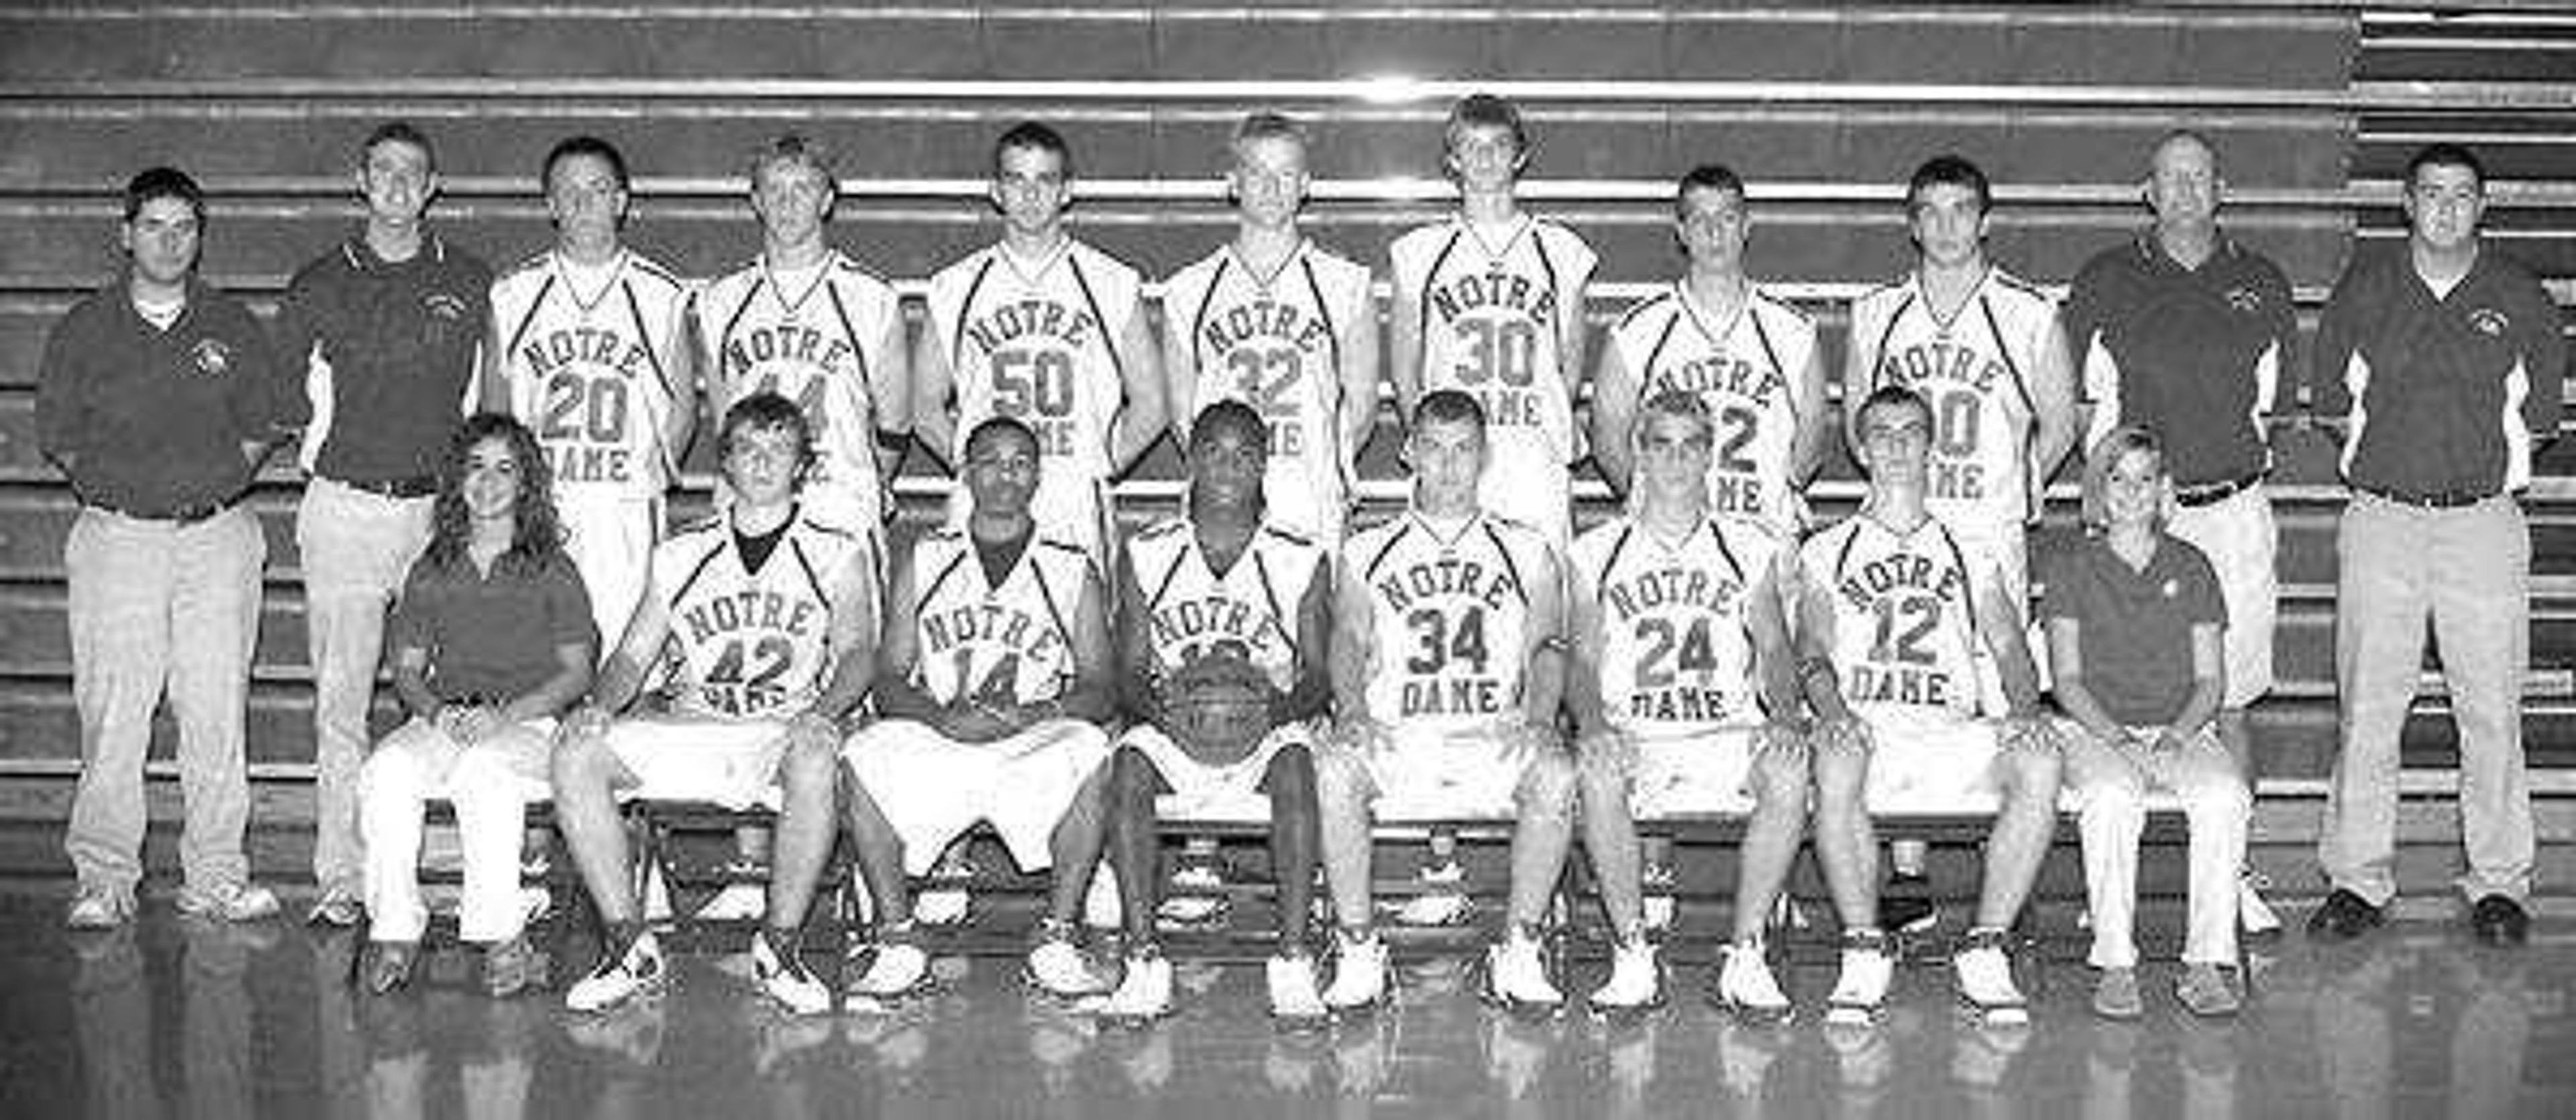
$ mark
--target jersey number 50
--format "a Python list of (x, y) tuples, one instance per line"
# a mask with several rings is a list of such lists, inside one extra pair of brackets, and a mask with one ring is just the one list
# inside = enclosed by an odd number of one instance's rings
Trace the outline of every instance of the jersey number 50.
[(1074, 383), (1071, 357), (1058, 350), (1006, 350), (993, 354), (991, 366), (995, 395), (994, 408), (998, 414), (1017, 417), (1032, 414), (1048, 417), (1071, 416), (1074, 405)]

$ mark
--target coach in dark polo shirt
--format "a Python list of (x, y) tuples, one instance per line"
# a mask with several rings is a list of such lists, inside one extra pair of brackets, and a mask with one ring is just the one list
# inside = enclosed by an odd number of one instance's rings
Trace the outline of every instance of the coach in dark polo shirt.
[(126, 185), (121, 243), (132, 263), (124, 276), (78, 303), (52, 331), (45, 350), (36, 412), (41, 450), (67, 474), (81, 507), (65, 545), (75, 693), (84, 760), (65, 843), (79, 882), (66, 919), (74, 928), (111, 929), (132, 917), (146, 818), (143, 769), (153, 713), (166, 688), (180, 728), (177, 755), (185, 801), (180, 911), (242, 921), (275, 913), (276, 897), (250, 882), (243, 841), (248, 809), (244, 739), (245, 704), (266, 548), (257, 520), (237, 505), (273, 432), (266, 390), (273, 376), (269, 342), (244, 306), (196, 279), (204, 203), (198, 184), (178, 170), (154, 167)]
[[(2216, 572), (2225, 601), (2224, 690), (2215, 728), (2243, 776), (2258, 774), (2245, 709), (2272, 688), (2276, 606), (2277, 525), (2264, 482), (2272, 464), (2268, 427), (2286, 378), (2295, 378), (2298, 332), (2291, 291), (2282, 270), (2266, 256), (2226, 235), (2217, 222), (2225, 188), (2214, 146), (2198, 132), (2177, 129), (2152, 147), (2143, 191), (2155, 223), (2132, 241), (2098, 252), (2076, 276), (2062, 315), (2081, 370), (2082, 398), (2089, 407), (2088, 450), (2121, 424), (2141, 425), (2159, 436), (2176, 501), (2165, 530), (2203, 552)], [(2247, 879), (2240, 891), (2240, 914), (2248, 931), (2271, 932), (2280, 924)]]
[(430, 140), (407, 123), (378, 126), (360, 145), (354, 179), (368, 213), (360, 232), (299, 270), (290, 285), (278, 324), (281, 381), (274, 391), (283, 428), (301, 433), (298, 460), (311, 477), (295, 525), (306, 590), (309, 659), (315, 673), (317, 824), (313, 868), (319, 895), (307, 918), (335, 926), (355, 925), (362, 913), (355, 782), (369, 737), (367, 724), (388, 606), (428, 538), (437, 464), (473, 390), (477, 346), (488, 331), (489, 266), (424, 228), (422, 217), (438, 186)]
[(2478, 938), (2506, 944), (2523, 940), (2536, 841), (2521, 738), (2520, 703), (2528, 659), (2529, 531), (2516, 495), (2530, 484), (2534, 448), (2557, 430), (2566, 357), (2558, 311), (2532, 274), (2480, 242), (2479, 225), (2485, 201), (2483, 167), (2465, 147), (2436, 143), (2409, 161), (2403, 203), (2411, 234), (2401, 250), (2356, 253), (2320, 320), (2310, 391), (2319, 417), (2342, 420), (2342, 469), (2351, 494), (2339, 532), (2337, 655), (2343, 731), (2319, 849), (2333, 891), (2308, 923), (2311, 936), (2338, 940), (2370, 930), (2393, 895), (2400, 732), (2416, 689), (2428, 614), (2439, 646), (2460, 740), (2458, 801), (2469, 868), (2460, 881)]

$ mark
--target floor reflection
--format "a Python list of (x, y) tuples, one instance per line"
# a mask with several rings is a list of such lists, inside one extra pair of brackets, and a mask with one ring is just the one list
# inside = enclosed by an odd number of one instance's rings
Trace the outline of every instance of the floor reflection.
[[(2359, 946), (2317, 950), (2292, 938), (2255, 965), (2247, 1014), (2233, 1021), (2198, 1022), (2159, 1001), (2136, 1023), (2100, 1021), (2084, 1007), (2090, 977), (2072, 962), (2052, 967), (2029, 1030), (1989, 1031), (1961, 1022), (1938, 970), (1910, 969), (1883, 1021), (1866, 1030), (1823, 1029), (1812, 1007), (1787, 1026), (1740, 1025), (1699, 1002), (1700, 975), (1675, 974), (1672, 1006), (1634, 1019), (1519, 1018), (1477, 1004), (1467, 970), (1452, 961), (1409, 962), (1396, 1008), (1324, 1029), (1282, 1032), (1266, 1021), (1259, 964), (1184, 968), (1180, 1015), (1147, 1029), (1112, 1029), (1020, 991), (1015, 960), (941, 960), (938, 992), (886, 1015), (794, 1019), (758, 1002), (739, 958), (680, 957), (665, 997), (606, 1016), (571, 1016), (547, 995), (492, 1001), (475, 990), (472, 957), (432, 962), (412, 989), (387, 998), (358, 995), (349, 984), (354, 940), (279, 925), (244, 928), (177, 920), (160, 906), (137, 929), (73, 938), (54, 929), (51, 900), (0, 896), (6, 1053), (17, 1056), (0, 1091), (0, 1114), (112, 1117), (516, 1117), (1137, 1116), (1553, 1116), (1761, 1115), (2051, 1117), (2420, 1116), (2543, 1117), (2576, 1094), (2575, 937), (2545, 934), (2520, 953), (2474, 947), (2448, 928), (2398, 928)], [(1831, 986), (1829, 968), (1802, 968), (1791, 979), (1809, 997)], [(1583, 991), (1597, 969), (1578, 966), (1568, 988)]]

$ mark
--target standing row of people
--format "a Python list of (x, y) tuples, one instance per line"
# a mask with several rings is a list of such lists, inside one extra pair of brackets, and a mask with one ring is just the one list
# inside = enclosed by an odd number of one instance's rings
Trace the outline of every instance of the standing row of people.
[[(361, 146), (362, 234), (297, 274), (273, 334), (195, 278), (203, 196), (172, 170), (129, 184), (123, 235), (132, 266), (49, 340), (39, 403), (44, 452), (70, 475), (84, 508), (66, 548), (85, 773), (68, 841), (80, 882), (76, 926), (125, 919), (139, 878), (139, 758), (165, 680), (180, 713), (188, 795), (185, 907), (246, 919), (275, 909), (240, 858), (242, 707), (265, 543), (237, 502), (272, 444), (292, 443), (311, 478), (296, 529), (308, 588), (320, 789), (315, 918), (356, 922), (369, 894), (354, 782), (388, 605), (408, 587), (396, 619), (398, 691), (451, 746), (554, 712), (574, 694), (612, 713), (630, 704), (674, 633), (707, 642), (679, 707), (726, 718), (778, 718), (777, 776), (813, 767), (834, 725), (860, 706), (876, 654), (922, 627), (918, 612), (979, 571), (985, 595), (1024, 577), (1055, 623), (1092, 610), (1104, 648), (1130, 611), (1112, 610), (1109, 483), (1169, 428), (1196, 452), (1195, 420), (1221, 398), (1259, 419), (1263, 494), (1283, 539), (1387, 551), (1331, 581), (1340, 640), (1484, 670), (1520, 643), (1552, 665), (1583, 645), (1581, 591), (1638, 557), (1572, 539), (1570, 464), (1590, 452), (1643, 517), (1655, 465), (1704, 437), (1698, 485), (1711, 513), (1761, 526), (1772, 546), (1722, 554), (1746, 588), (1797, 553), (1783, 607), (1786, 685), (1739, 688), (1772, 711), (1804, 694), (1820, 837), (1852, 937), (1839, 1006), (1866, 1006), (1877, 854), (1852, 794), (1888, 769), (1870, 766), (1867, 703), (1982, 709), (2007, 716), (2004, 827), (2045, 840), (2038, 681), (2021, 634), (2031, 581), (2022, 527), (2078, 433), (2123, 430), (2103, 458), (2106, 493), (2151, 494), (2170, 475), (2171, 537), (2139, 537), (2134, 516), (2102, 546), (2127, 566), (2048, 583), (2059, 701), (2104, 751), (2105, 785), (2188, 784), (2170, 755), (2207, 726), (2238, 785), (2250, 771), (2242, 711), (2268, 684), (2272, 595), (2268, 433), (2285, 377), (2300, 368), (2288, 287), (2274, 266), (2219, 232), (2217, 155), (2203, 136), (2177, 132), (2151, 153), (2146, 199), (2157, 223), (2133, 245), (2106, 251), (2079, 275), (2064, 312), (1983, 255), (1992, 197), (1982, 171), (1944, 156), (1918, 171), (1906, 196), (1917, 266), (1854, 304), (1843, 410), (1855, 455), (1872, 474), (1859, 519), (1799, 544), (1802, 491), (1832, 438), (1815, 327), (1747, 277), (1748, 197), (1722, 168), (1683, 178), (1676, 239), (1690, 260), (1674, 288), (1631, 308), (1598, 360), (1587, 434), (1574, 403), (1586, 368), (1585, 290), (1597, 261), (1578, 235), (1520, 210), (1527, 125), (1507, 102), (1471, 97), (1452, 113), (1443, 162), (1462, 193), (1455, 218), (1398, 239), (1385, 366), (1404, 416), (1418, 499), (1463, 475), (1476, 501), (1352, 535), (1352, 459), (1375, 417), (1378, 335), (1366, 271), (1297, 231), (1307, 181), (1302, 133), (1257, 113), (1236, 134), (1230, 177), (1240, 223), (1232, 243), (1166, 285), (1159, 347), (1136, 272), (1069, 236), (1071, 153), (1040, 124), (1006, 132), (995, 150), (996, 245), (936, 274), (925, 327), (910, 346), (892, 290), (829, 245), (829, 159), (783, 137), (756, 157), (751, 196), (763, 253), (726, 277), (690, 286), (623, 246), (630, 181), (612, 145), (577, 137), (543, 165), (558, 244), (497, 280), (421, 221), (437, 185), (430, 142), (401, 124)], [(2555, 426), (2564, 353), (2545, 292), (2493, 251), (2480, 251), (2484, 175), (2473, 154), (2437, 144), (2410, 164), (2405, 253), (2360, 256), (2329, 304), (2312, 367), (2316, 413), (2343, 424), (2343, 468), (2356, 491), (2340, 544), (2339, 679), (2346, 696), (2345, 745), (2321, 847), (2336, 890), (2310, 927), (2355, 934), (2376, 921), (2389, 879), (2399, 699), (2409, 693), (2427, 613), (2444, 637), (2462, 722), (2474, 921), (2482, 935), (2518, 939), (2532, 832), (2518, 745), (2529, 536), (2513, 497)], [(1528, 691), (1393, 677), (1334, 682), (1343, 718), (1526, 706), (1530, 734), (1555, 734), (1559, 686), (1581, 740), (1603, 750), (1493, 748), (1553, 760), (1505, 791), (1612, 790), (1652, 766), (1610, 729), (1613, 701), (1564, 680)], [(1111, 715), (1121, 670), (1030, 700), (1038, 655), (964, 625), (910, 721), (972, 741)], [(1491, 548), (1505, 588), (1545, 611), (1508, 636), (1435, 612), (1393, 622), (1359, 614), (1376, 568), (1406, 549)], [(432, 668), (504, 572), (545, 610), (506, 612), (548, 654), (512, 677), (435, 688)], [(956, 527), (890, 565), (878, 533), (906, 435), (951, 461), (964, 482)], [(828, 605), (790, 650), (716, 638), (686, 596), (796, 574)], [(664, 495), (704, 393), (728, 416), (721, 498), (732, 520), (659, 542)], [(550, 764), (578, 839), (608, 785), (649, 784), (643, 746), (622, 747), (584, 708)], [(2097, 649), (2138, 586), (2189, 607), (2182, 689), (2170, 655)], [(1998, 842), (1971, 950), (1987, 949), (2028, 885), (2021, 845)], [(2213, 560), (2220, 616), (2146, 573), (2187, 540)], [(1004, 557), (973, 514), (1018, 481), (1037, 545)], [(1860, 577), (1936, 526), (1946, 554), (1911, 566), (1919, 602)], [(1675, 666), (1706, 676), (1722, 661), (1685, 629), (1629, 669), (1637, 683)], [(1329, 795), (1320, 841), (1327, 869), (1366, 833)], [(1524, 816), (1533, 866), (1561, 856), (1571, 818)], [(1408, 776), (1319, 764), (1326, 794), (1400, 786)], [(615, 923), (619, 853), (601, 839), (583, 868)], [(812, 463), (807, 495), (780, 509), (745, 498)], [(1881, 477), (1922, 447), (1917, 517)], [(1656, 431), (1659, 398), (1696, 401), (1702, 433)], [(772, 394), (793, 402), (799, 430), (732, 406)], [(2149, 662), (2166, 695), (2152, 704), (2111, 678)], [(781, 838), (781, 863), (814, 855), (811, 813)], [(1498, 594), (1457, 585), (1454, 555), (1425, 577), (1442, 595)], [(516, 413), (525, 431), (453, 419), (478, 405)], [(898, 716), (907, 701), (877, 673), (877, 710)], [(569, 563), (588, 628), (552, 573)], [(1366, 925), (1330, 874), (1345, 929)], [(1455, 516), (1502, 515), (1469, 540)], [(576, 651), (614, 650), (592, 680)], [(873, 866), (886, 905), (900, 869)], [(2119, 969), (2120, 945), (2096, 946), (2095, 964)]]

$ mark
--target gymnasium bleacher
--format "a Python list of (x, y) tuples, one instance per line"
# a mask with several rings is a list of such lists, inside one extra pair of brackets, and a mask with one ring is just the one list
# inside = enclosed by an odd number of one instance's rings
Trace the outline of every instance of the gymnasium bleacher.
[[(1993, 258), (2050, 286), (2144, 221), (2134, 188), (2153, 137), (2186, 122), (2216, 137), (2232, 189), (2227, 229), (2284, 264), (2310, 319), (2351, 246), (2404, 237), (2393, 194), (2408, 150), (2435, 137), (2473, 142), (2491, 165), (2490, 243), (2541, 271), (2564, 309), (2576, 299), (2576, 17), (2565, 5), (2499, 3), (2432, 14), (2421, 5), (2248, 3), (2160, 6), (1569, 4), (1171, 3), (767, 6), (736, 0), (456, 4), (414, 0), (345, 0), (312, 6), (213, 0), (0, 9), (0, 875), (61, 875), (58, 837), (78, 764), (60, 554), (74, 503), (33, 442), (33, 393), (45, 331), (71, 302), (113, 274), (118, 186), (135, 168), (167, 161), (196, 173), (212, 191), (204, 273), (269, 309), (290, 271), (350, 229), (349, 149), (378, 120), (413, 119), (438, 140), (447, 189), (437, 217), (446, 235), (503, 265), (547, 244), (535, 163), (557, 137), (592, 130), (623, 145), (639, 179), (630, 241), (692, 277), (711, 275), (757, 248), (739, 177), (754, 142), (791, 127), (837, 148), (844, 180), (836, 240), (916, 296), (931, 269), (994, 236), (982, 182), (991, 136), (1023, 116), (1059, 123), (1077, 148), (1080, 233), (1159, 277), (1209, 249), (1229, 229), (1218, 178), (1223, 135), (1247, 107), (1281, 107), (1314, 127), (1314, 236), (1381, 269), (1393, 234), (1442, 211), (1437, 124), (1453, 95), (1488, 88), (1519, 101), (1540, 136), (1524, 194), (1603, 251), (1590, 316), (1602, 324), (1678, 266), (1666, 223), (1672, 177), (1702, 160), (1727, 161), (1754, 183), (1753, 270), (1818, 315), (1838, 364), (1843, 301), (1903, 266), (1902, 176), (1925, 155), (1957, 149), (1998, 181)], [(2317, 892), (2311, 845), (2333, 743), (2333, 524), (2342, 497), (2320, 436), (2286, 429), (2274, 480), (2283, 534), (2279, 691), (2257, 711), (2262, 767), (2255, 861), (2291, 897)], [(2542, 913), (2575, 908), (2576, 784), (2576, 448), (2557, 446), (2534, 489), (2533, 671), (2525, 723), (2540, 804)], [(252, 705), (255, 864), (264, 877), (294, 881), (309, 852), (311, 730), (288, 464), (274, 460), (252, 500), (269, 531), (271, 566)], [(2417, 896), (2438, 896), (2459, 856), (2448, 798), (2452, 737), (2439, 687), (2428, 685), (2408, 726), (2400, 882)], [(1174, 463), (1166, 447), (1121, 492), (1131, 519), (1172, 508)], [(920, 524), (945, 488), (916, 451), (901, 486), (907, 525)], [(1384, 437), (1363, 457), (1368, 505), (1381, 513), (1401, 499)], [(1813, 494), (1826, 517), (1847, 511), (1856, 487), (1839, 461)], [(175, 829), (176, 784), (156, 762), (155, 830)], [(680, 509), (703, 507), (708, 456), (701, 446)], [(1581, 501), (1596, 516), (1607, 492), (1591, 483)]]

